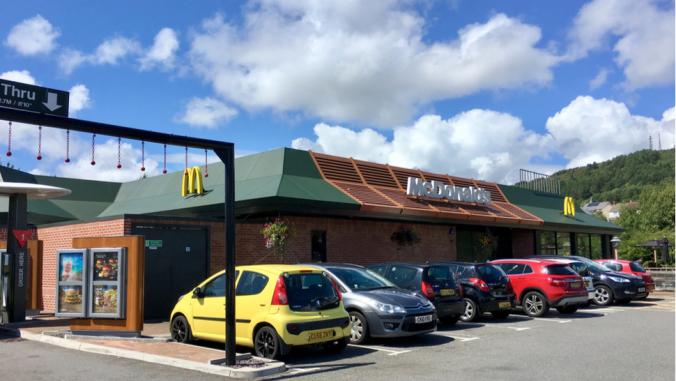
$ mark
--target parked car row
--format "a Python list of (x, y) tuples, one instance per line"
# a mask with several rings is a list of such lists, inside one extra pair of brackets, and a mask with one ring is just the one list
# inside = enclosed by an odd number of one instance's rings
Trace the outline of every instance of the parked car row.
[[(582, 257), (539, 256), (525, 259), (502, 259), (484, 263), (444, 262), (420, 264), (402, 263), (384, 263), (365, 267), (348, 264), (257, 265), (236, 267), (236, 345), (250, 348), (258, 357), (279, 358), (297, 346), (318, 345), (330, 351), (340, 351), (350, 343), (361, 344), (372, 338), (393, 338), (423, 334), (435, 331), (438, 325), (453, 325), (459, 320), (471, 322), (488, 312), (498, 319), (507, 318), (514, 308), (521, 308), (528, 316), (541, 317), (552, 307), (564, 314), (575, 313), (578, 308), (592, 302), (602, 306), (615, 302), (622, 303), (646, 297), (651, 290), (642, 277), (632, 273), (641, 273), (637, 267), (627, 263), (627, 272), (621, 273), (606, 267), (625, 263), (614, 261), (601, 264)], [(221, 271), (205, 280), (192, 290), (179, 298), (170, 316), (170, 331), (173, 339), (179, 342), (188, 342), (194, 339), (225, 342), (225, 272)]]

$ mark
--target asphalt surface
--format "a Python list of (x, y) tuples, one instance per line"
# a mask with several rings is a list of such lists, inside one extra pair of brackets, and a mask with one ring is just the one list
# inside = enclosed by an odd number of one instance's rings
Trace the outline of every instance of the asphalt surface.
[[(351, 380), (445, 380), (457, 377), (474, 380), (623, 380), (631, 379), (674, 380), (674, 294), (665, 294), (625, 306), (584, 309), (573, 315), (559, 315), (554, 311), (545, 319), (532, 319), (518, 313), (503, 321), (494, 320), (489, 316), (476, 323), (458, 325), (431, 334), (402, 341), (378, 341), (362, 346), (349, 346), (341, 355), (327, 355), (315, 350), (298, 351), (285, 360), (291, 369), (285, 374), (267, 379), (320, 380), (332, 379)], [(129, 360), (68, 350), (40, 343), (0, 337), (0, 379), (25, 380), (155, 380), (224, 380), (221, 377)]]

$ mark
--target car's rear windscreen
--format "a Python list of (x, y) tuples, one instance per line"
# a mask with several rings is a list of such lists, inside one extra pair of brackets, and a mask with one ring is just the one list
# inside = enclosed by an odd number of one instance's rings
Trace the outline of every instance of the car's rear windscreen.
[(427, 268), (426, 273), (426, 280), (434, 286), (455, 288), (455, 280), (454, 276), (451, 271), (450, 267), (444, 265), (438, 266), (434, 265)]
[(498, 283), (506, 280), (506, 274), (501, 269), (497, 267), (492, 265), (487, 264), (485, 265), (476, 265), (475, 267), (480, 279), (481, 279), (487, 283)]
[(578, 275), (573, 269), (566, 265), (550, 265), (546, 267), (547, 271), (548, 274), (553, 275)]
[(631, 262), (630, 265), (630, 269), (635, 272), (646, 272), (642, 265), (637, 262)]
[(299, 273), (297, 274), (285, 274), (284, 279), (290, 309), (294, 311), (317, 311), (339, 307), (340, 301), (333, 284), (323, 273)]

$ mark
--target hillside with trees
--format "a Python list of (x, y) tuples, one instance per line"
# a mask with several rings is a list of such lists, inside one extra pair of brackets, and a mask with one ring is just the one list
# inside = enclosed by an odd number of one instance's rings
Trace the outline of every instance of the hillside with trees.
[(592, 198), (597, 201), (624, 202), (631, 200), (638, 200), (643, 189), (648, 186), (668, 184), (673, 188), (675, 167), (674, 162), (674, 149), (660, 151), (652, 150), (644, 150), (616, 157), (611, 160), (599, 163), (593, 163), (586, 166), (564, 170), (555, 173), (549, 178), (561, 181), (562, 190), (579, 202)]
[[(620, 156), (606, 162), (590, 164), (586, 166), (557, 172), (550, 177), (560, 180), (562, 190), (576, 199), (580, 204), (592, 197), (597, 201), (610, 201), (616, 203), (621, 203), (633, 200), (639, 204), (626, 205), (622, 208), (620, 218), (614, 222), (626, 229), (620, 236), (622, 241), (619, 248), (620, 257), (627, 259), (642, 259), (650, 266), (653, 259), (651, 251), (636, 246), (649, 240), (661, 239), (665, 236), (674, 246), (675, 234), (674, 224), (675, 214), (674, 163), (674, 149), (660, 151), (646, 150)], [(672, 245), (670, 252), (673, 263), (674, 250)]]

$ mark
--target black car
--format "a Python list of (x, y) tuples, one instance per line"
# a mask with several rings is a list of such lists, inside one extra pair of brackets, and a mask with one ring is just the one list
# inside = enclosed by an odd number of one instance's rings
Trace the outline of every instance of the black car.
[(574, 259), (583, 262), (588, 265), (588, 270), (592, 277), (595, 290), (595, 295), (593, 301), (594, 305), (607, 306), (615, 302), (621, 304), (626, 304), (634, 300), (644, 298), (647, 294), (646, 284), (641, 277), (630, 274), (613, 271), (600, 264), (595, 262), (589, 258), (577, 256), (566, 256), (541, 255), (532, 257), (534, 258)]
[(456, 323), (465, 310), (465, 305), (460, 288), (448, 266), (424, 264), (390, 263), (369, 266), (368, 268), (382, 276), (399, 287), (416, 292), (424, 296), (434, 304), (440, 323), (449, 325)]
[(465, 305), (465, 309), (463, 314), (460, 318), (462, 321), (469, 322), (473, 321), (480, 317), (484, 312), (490, 313), (496, 318), (505, 318), (510, 315), (510, 311), (514, 306), (514, 302), (515, 296), (509, 279), (502, 269), (496, 266), (486, 263), (448, 262), (434, 265), (447, 265), (455, 275), (456, 280), (460, 282), (462, 286)]

